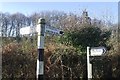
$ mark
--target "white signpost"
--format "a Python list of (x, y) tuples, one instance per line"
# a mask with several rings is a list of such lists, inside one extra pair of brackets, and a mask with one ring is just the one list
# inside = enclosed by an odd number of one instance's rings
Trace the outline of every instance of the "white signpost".
[(34, 27), (28, 26), (26, 27), (24, 27), (20, 29), (20, 34), (22, 35), (26, 35), (36, 33), (36, 29)]
[(91, 52), (90, 56), (101, 56), (105, 54), (106, 50), (106, 48), (104, 47), (92, 47), (90, 50), (90, 54)]
[[(41, 25), (38, 24), (36, 28), (35, 28), (31, 26), (24, 27), (20, 29), (20, 33), (21, 35), (25, 35), (37, 33), (40, 31), (40, 27), (39, 26)], [(60, 35), (63, 34), (63, 31), (58, 29), (50, 29), (49, 26), (45, 26), (45, 33), (52, 34), (56, 34)]]
[(53, 34), (63, 34), (63, 31), (56, 29), (51, 29), (47, 27), (51, 27), (49, 26), (46, 27), (45, 25), (46, 23), (45, 24), (45, 19), (39, 19), (38, 22), (38, 24), (36, 28), (30, 27), (31, 26), (25, 27), (20, 29), (20, 34), (23, 35), (31, 34), (36, 33), (38, 34), (38, 44), (37, 42), (38, 46), (38, 52), (37, 67), (37, 72), (36, 70), (37, 74), (36, 72), (37, 76), (37, 80), (44, 80), (44, 39), (45, 33), (49, 32), (50, 35), (50, 33)]
[(106, 52), (106, 48), (104, 47), (90, 47), (92, 48), (88, 47), (87, 48), (87, 74), (88, 80), (91, 80), (92, 78), (92, 64), (90, 62), (90, 56), (95, 56), (93, 57), (97, 56), (101, 56), (105, 54)]
[(89, 60), (90, 51), (90, 47), (87, 47), (87, 74), (88, 80), (90, 80), (92, 77), (92, 64), (90, 64), (90, 58)]

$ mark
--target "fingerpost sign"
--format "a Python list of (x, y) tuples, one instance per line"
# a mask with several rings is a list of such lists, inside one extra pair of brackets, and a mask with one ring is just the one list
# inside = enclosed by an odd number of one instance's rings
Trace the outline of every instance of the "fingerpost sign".
[(94, 56), (92, 57), (99, 56), (103, 56), (106, 52), (106, 48), (104, 47), (93, 47), (89, 48), (91, 47), (87, 47), (87, 74), (88, 80), (91, 80), (92, 78), (92, 64), (90, 62), (90, 56)]
[(37, 68), (36, 72), (37, 76), (37, 80), (44, 80), (44, 41), (45, 33), (47, 33), (47, 31), (51, 33), (48, 34), (59, 34), (59, 35), (63, 34), (63, 31), (56, 29), (50, 29), (49, 26), (47, 28), (45, 24), (46, 24), (45, 19), (40, 18), (38, 21), (38, 24), (36, 28), (30, 27), (31, 26), (24, 27), (20, 29), (20, 34), (23, 35), (32, 34), (37, 33), (38, 37), (37, 43), (38, 45), (38, 53), (37, 64)]

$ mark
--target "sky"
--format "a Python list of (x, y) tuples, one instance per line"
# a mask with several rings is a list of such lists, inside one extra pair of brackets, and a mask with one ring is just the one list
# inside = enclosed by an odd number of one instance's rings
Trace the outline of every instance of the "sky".
[(118, 2), (120, 0), (1, 0), (0, 2)]
[(15, 12), (19, 12), (22, 13), (26, 15), (30, 15), (35, 12), (46, 11), (51, 11), (55, 10), (59, 11), (63, 11), (67, 13), (71, 12), (76, 14), (81, 15), (83, 10), (86, 9), (88, 11), (89, 15), (91, 18), (106, 19), (110, 20), (114, 23), (116, 23), (118, 20), (118, 2), (0, 2), (0, 12), (4, 12), (2, 13), (8, 12), (12, 14), (17, 13)]

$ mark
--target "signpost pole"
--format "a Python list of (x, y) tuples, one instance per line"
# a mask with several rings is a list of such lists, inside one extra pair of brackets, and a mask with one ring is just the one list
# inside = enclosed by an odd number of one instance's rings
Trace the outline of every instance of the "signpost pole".
[(38, 53), (37, 66), (37, 80), (44, 80), (44, 41), (45, 27), (45, 19), (39, 19), (38, 21), (39, 25), (38, 25), (40, 28), (38, 32)]
[(37, 66), (37, 72), (36, 70), (37, 77), (36, 75), (37, 79), (38, 80), (44, 80), (44, 39), (45, 33), (48, 33), (45, 31), (48, 31), (54, 34), (63, 34), (63, 31), (59, 30), (49, 29), (51, 28), (46, 28), (45, 26), (46, 22), (45, 24), (45, 19), (40, 18), (38, 21), (38, 24), (36, 28), (35, 29), (30, 27), (25, 27), (20, 29), (20, 34), (24, 35), (31, 34), (32, 32), (32, 34), (37, 32), (38, 34), (38, 44), (37, 42), (38, 46), (38, 51)]
[(89, 60), (90, 51), (90, 47), (87, 47), (87, 74), (88, 80), (91, 80), (92, 76), (92, 64), (90, 64), (90, 58)]

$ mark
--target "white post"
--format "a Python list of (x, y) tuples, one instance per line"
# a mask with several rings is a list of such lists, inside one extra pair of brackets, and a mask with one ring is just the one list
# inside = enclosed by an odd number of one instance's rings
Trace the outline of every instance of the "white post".
[(89, 60), (90, 51), (90, 47), (87, 47), (87, 74), (88, 80), (91, 80), (92, 76), (92, 64), (90, 64), (90, 58)]
[(44, 41), (45, 27), (45, 19), (39, 19), (38, 24), (39, 22), (38, 28), (39, 26), (38, 33), (38, 53), (37, 66), (37, 80), (44, 80)]

